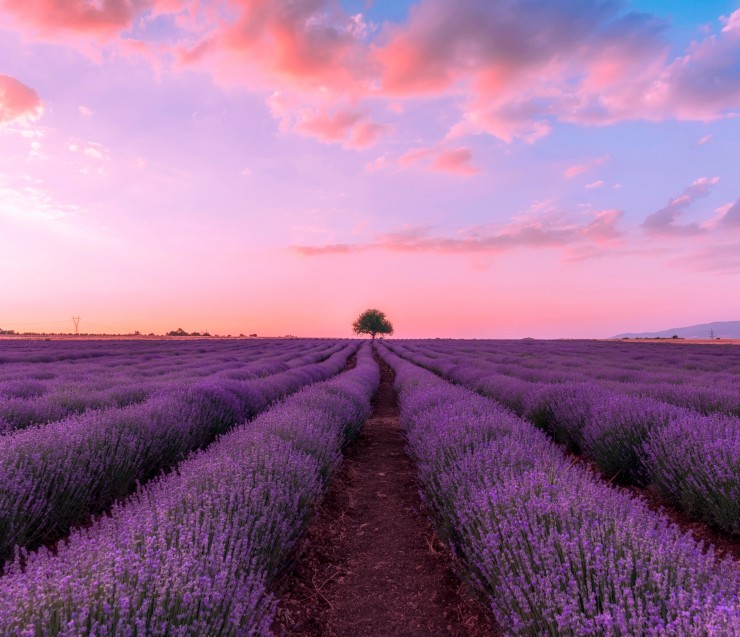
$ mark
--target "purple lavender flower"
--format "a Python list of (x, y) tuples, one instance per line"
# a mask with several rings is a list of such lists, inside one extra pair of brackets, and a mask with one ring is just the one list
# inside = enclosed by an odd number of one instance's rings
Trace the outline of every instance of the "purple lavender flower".
[[(467, 569), (469, 582), (487, 597), (501, 626), (511, 635), (600, 635), (607, 636), (740, 634), (740, 615), (737, 604), (740, 576), (731, 561), (718, 562), (711, 548), (704, 553), (702, 546), (647, 508), (643, 502), (611, 488), (572, 462), (539, 430), (491, 400), (448, 383), (393, 354), (384, 345), (380, 354), (395, 370), (403, 422), (411, 454), (416, 459), (424, 500), (430, 505), (438, 530)], [(577, 392), (560, 394), (559, 417), (588, 423), (592, 409), (576, 402)]]
[(715, 415), (703, 416), (688, 414), (671, 422), (670, 426), (653, 429), (642, 450), (647, 473), (651, 481), (657, 485), (664, 495), (691, 514), (728, 533), (740, 535), (740, 419)]
[(8, 558), (15, 545), (31, 548), (63, 536), (71, 526), (84, 520), (87, 515), (104, 512), (114, 500), (130, 493), (138, 482), (146, 481), (184, 458), (191, 450), (203, 447), (238, 423), (264, 410), (273, 402), (309, 384), (336, 374), (357, 346), (345, 343), (324, 345), (323, 352), (313, 354), (306, 360), (321, 360), (277, 374), (244, 381), (226, 380), (213, 377), (161, 390), (144, 403), (120, 409), (93, 410), (69, 419), (26, 429), (0, 437), (0, 561)]
[(379, 383), (379, 371), (366, 345), (359, 352), (356, 367), (331, 380), (304, 388), (249, 422), (244, 423), (180, 464), (177, 471), (152, 481), (124, 503), (115, 505), (109, 516), (98, 519), (89, 529), (75, 531), (54, 556), (45, 549), (18, 557), (0, 581), (0, 634), (87, 635), (268, 635), (275, 602), (268, 585), (286, 569), (290, 555), (326, 483), (325, 472), (336, 465), (339, 452), (347, 437), (355, 435), (359, 419), (369, 412), (370, 400)]
[[(611, 480), (642, 485), (654, 481), (667, 498), (692, 515), (731, 533), (737, 533), (740, 503), (737, 487), (740, 461), (735, 434), (740, 427), (715, 424), (735, 414), (740, 401), (737, 385), (740, 357), (734, 348), (700, 347), (682, 348), (614, 343), (568, 342), (502, 342), (476, 343), (475, 348), (461, 342), (393, 342), (389, 347), (416, 363), (502, 403), (552, 435), (554, 439), (591, 458)], [(554, 370), (546, 365), (546, 361), (558, 363)]]

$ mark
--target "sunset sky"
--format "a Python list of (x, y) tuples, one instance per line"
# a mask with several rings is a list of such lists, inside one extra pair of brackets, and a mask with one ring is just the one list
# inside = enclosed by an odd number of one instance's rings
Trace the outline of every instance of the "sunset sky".
[(348, 336), (357, 313), (371, 306), (386, 311), (400, 337), (594, 337), (740, 318), (740, 1), (598, 0), (127, 0), (0, 0), (0, 328), (69, 332), (76, 314), (83, 332), (206, 330), (221, 334)]

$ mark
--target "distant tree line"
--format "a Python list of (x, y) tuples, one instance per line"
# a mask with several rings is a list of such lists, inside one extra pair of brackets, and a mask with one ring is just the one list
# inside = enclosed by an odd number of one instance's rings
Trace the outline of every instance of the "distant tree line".
[(189, 333), (185, 331), (181, 328), (177, 328), (179, 329), (167, 332), (167, 336), (204, 336), (209, 337), (212, 335), (208, 331), (202, 332), (193, 332)]

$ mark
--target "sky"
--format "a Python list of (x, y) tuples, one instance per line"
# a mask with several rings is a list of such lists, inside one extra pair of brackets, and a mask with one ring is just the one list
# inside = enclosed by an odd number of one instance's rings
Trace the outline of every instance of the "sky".
[(82, 332), (207, 331), (211, 333), (349, 337), (353, 319), (365, 308), (381, 308), (394, 324), (397, 337), (522, 338), (595, 337), (740, 318), (740, 1), (602, 0), (29, 0), (0, 0), (0, 329), (70, 331), (76, 315)]

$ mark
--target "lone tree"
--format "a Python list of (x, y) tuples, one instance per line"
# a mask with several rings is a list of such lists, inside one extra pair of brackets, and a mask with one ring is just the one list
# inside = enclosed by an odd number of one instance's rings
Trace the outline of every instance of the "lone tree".
[(353, 324), (353, 331), (357, 334), (370, 334), (373, 341), (375, 338), (376, 334), (384, 334), (393, 335), (393, 326), (382, 311), (375, 309), (368, 309), (361, 314)]

